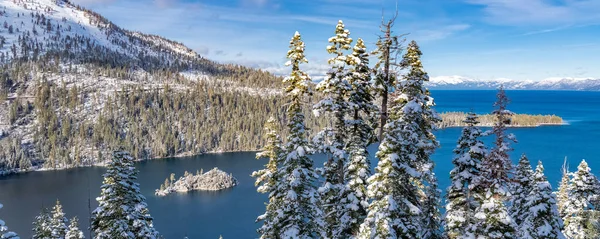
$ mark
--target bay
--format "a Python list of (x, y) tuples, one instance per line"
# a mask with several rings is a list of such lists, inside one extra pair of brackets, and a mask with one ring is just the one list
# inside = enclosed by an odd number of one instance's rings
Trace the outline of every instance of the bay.
[[(266, 196), (257, 193), (251, 173), (261, 168), (267, 161), (254, 159), (254, 152), (239, 152), (235, 153), (209, 154), (190, 157), (161, 159), (141, 162), (136, 165), (142, 192), (146, 197), (156, 228), (167, 238), (218, 238), (220, 234), (225, 238), (257, 238), (255, 218), (264, 211)], [(555, 189), (560, 179), (560, 171), (564, 158), (568, 157), (570, 170), (575, 170), (581, 159), (586, 159), (595, 174), (600, 175), (600, 92), (540, 91), (506, 91), (511, 101), (509, 109), (516, 113), (539, 114), (556, 114), (566, 120), (569, 125), (510, 129), (520, 142), (514, 145), (515, 150), (510, 154), (515, 162), (522, 153), (526, 153), (534, 165), (539, 160), (543, 161), (547, 176)], [(100, 167), (92, 167), (57, 171), (34, 172), (0, 178), (0, 202), (5, 206), (0, 211), (0, 218), (6, 221), (7, 226), (24, 238), (31, 237), (31, 223), (42, 207), (50, 207), (59, 199), (68, 217), (79, 216), (82, 228), (87, 228), (90, 208), (96, 208), (95, 198), (99, 195), (104, 169)], [(241, 184), (233, 188), (215, 192), (194, 192), (156, 197), (153, 192), (172, 172), (179, 176), (185, 171), (208, 170), (217, 167), (235, 176)], [(472, 110), (481, 114), (491, 112), (496, 91), (431, 91), (437, 103), (437, 112)], [(448, 175), (451, 168), (452, 151), (460, 132), (461, 128), (448, 128), (435, 133), (442, 146), (435, 153), (436, 171), (442, 190), (448, 186)], [(323, 160), (324, 156), (314, 156), (318, 166)], [(372, 146), (370, 151), (374, 153), (377, 146)]]

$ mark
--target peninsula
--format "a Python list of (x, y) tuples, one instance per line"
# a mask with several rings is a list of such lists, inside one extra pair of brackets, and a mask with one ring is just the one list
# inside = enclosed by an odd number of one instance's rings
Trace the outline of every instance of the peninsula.
[[(506, 127), (536, 127), (544, 125), (563, 125), (565, 124), (564, 120), (560, 117), (555, 115), (541, 115), (519, 114), (515, 114), (511, 116), (511, 122)], [(441, 128), (454, 127), (463, 127), (467, 125), (463, 121), (466, 117), (468, 113), (460, 112), (445, 112), (440, 114), (442, 120), (437, 126)], [(489, 114), (482, 115), (478, 115), (479, 126), (484, 127), (492, 127), (495, 121), (494, 116)]]

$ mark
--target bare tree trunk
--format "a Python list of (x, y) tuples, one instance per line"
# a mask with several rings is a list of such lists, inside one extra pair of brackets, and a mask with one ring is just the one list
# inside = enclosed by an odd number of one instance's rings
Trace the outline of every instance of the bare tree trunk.
[(383, 84), (384, 89), (382, 93), (381, 110), (380, 115), (379, 136), (378, 136), (380, 143), (383, 139), (384, 127), (387, 122), (388, 116), (388, 100), (389, 88), (387, 84), (390, 82), (390, 74), (391, 58), (391, 54), (393, 42), (391, 34), (391, 28), (395, 20), (396, 16), (394, 17), (383, 26), (382, 26), (384, 33), (384, 47), (383, 51), (384, 63), (383, 74), (385, 84)]

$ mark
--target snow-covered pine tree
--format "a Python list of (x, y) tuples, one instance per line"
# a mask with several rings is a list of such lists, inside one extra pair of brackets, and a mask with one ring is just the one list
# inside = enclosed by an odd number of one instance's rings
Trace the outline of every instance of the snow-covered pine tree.
[(432, 239), (441, 237), (440, 229), (441, 225), (439, 213), (439, 209), (441, 200), (437, 185), (437, 180), (433, 172), (434, 164), (430, 157), (434, 150), (439, 147), (439, 143), (432, 132), (436, 125), (441, 119), (437, 113), (431, 107), (435, 105), (434, 100), (430, 95), (430, 92), (424, 87), (424, 83), (429, 80), (429, 76), (423, 69), (422, 63), (420, 58), (422, 54), (419, 47), (415, 41), (411, 41), (407, 47), (407, 51), (402, 60), (400, 66), (410, 69), (408, 73), (402, 76), (402, 79), (397, 86), (397, 90), (401, 92), (400, 96), (401, 102), (404, 106), (402, 113), (405, 115), (414, 115), (405, 118), (405, 120), (411, 120), (416, 122), (418, 126), (416, 133), (420, 139), (420, 143), (416, 145), (417, 147), (416, 158), (417, 168), (421, 174), (421, 177), (415, 179), (420, 189), (422, 209), (424, 213), (422, 214), (425, 227), (422, 235)]
[(522, 222), (526, 216), (527, 217), (530, 212), (529, 208), (525, 205), (533, 189), (534, 173), (529, 160), (525, 154), (522, 155), (516, 168), (511, 191), (512, 197), (512, 204), (510, 208), (511, 216), (519, 228), (517, 229), (520, 230)]
[(494, 105), (496, 109), (492, 112), (496, 117), (496, 122), (493, 127), (492, 131), (496, 137), (495, 144), (489, 155), (483, 160), (482, 167), (482, 175), (480, 185), (485, 189), (478, 193), (477, 197), (480, 198), (481, 202), (477, 209), (475, 216), (478, 219), (475, 225), (475, 231), (473, 236), (476, 238), (481, 237), (493, 239), (504, 239), (515, 238), (515, 234), (517, 226), (507, 209), (506, 204), (506, 198), (511, 195), (508, 190), (510, 181), (509, 175), (512, 169), (512, 165), (508, 153), (511, 149), (507, 141), (511, 140), (515, 142), (514, 135), (506, 135), (506, 126), (510, 121), (509, 117), (512, 113), (508, 111), (506, 107), (509, 101), (502, 87), (500, 87), (497, 96), (497, 100)]
[(52, 217), (50, 222), (51, 232), (51, 238), (58, 239), (64, 239), (66, 235), (67, 230), (68, 220), (65, 216), (65, 214), (62, 209), (62, 206), (58, 200), (57, 200), (55, 205), (52, 209), (51, 213)]
[[(5, 222), (4, 221), (0, 219), (0, 239), (19, 239), (19, 237), (16, 233), (9, 231), (8, 232), (8, 227), (7, 227)], [(3, 207), (2, 203), (1, 205), (0, 203), (0, 209), (4, 208)]]
[(586, 161), (582, 160), (578, 167), (578, 170), (574, 173), (570, 183), (569, 191), (570, 191), (569, 199), (565, 202), (563, 210), (565, 214), (564, 219), (564, 233), (568, 238), (577, 239), (600, 238), (600, 234), (598, 234), (598, 211), (593, 205), (600, 195), (600, 189), (598, 180), (592, 173)]
[(35, 221), (33, 223), (33, 230), (32, 228), (33, 233), (32, 238), (35, 239), (44, 239), (51, 238), (52, 234), (52, 229), (51, 225), (52, 217), (50, 212), (48, 209), (44, 208), (39, 215), (35, 217)]
[(427, 225), (433, 225), (435, 218), (425, 219), (421, 207), (426, 199), (431, 204), (435, 204), (435, 200), (425, 197), (424, 186), (433, 186), (435, 182), (427, 182), (432, 173), (433, 165), (429, 157), (439, 145), (431, 131), (439, 118), (430, 108), (433, 104), (433, 100), (423, 86), (423, 82), (428, 80), (427, 74), (423, 69), (420, 59), (421, 53), (417, 44), (413, 40), (409, 45), (403, 60), (403, 65), (409, 68), (409, 72), (398, 85), (399, 95), (396, 99), (390, 113), (390, 120), (385, 126), (383, 140), (376, 155), (379, 161), (374, 174), (368, 180), (368, 195), (372, 200), (369, 206), (367, 217), (360, 227), (359, 238), (420, 238), (424, 233)]
[(67, 232), (66, 233), (65, 239), (83, 239), (85, 238), (83, 233), (79, 228), (78, 219), (77, 217), (73, 217), (70, 221), (69, 227)]
[(424, 220), (424, 229), (422, 236), (419, 238), (430, 239), (445, 239), (442, 229), (441, 213), (439, 209), (441, 202), (441, 191), (438, 187), (437, 179), (434, 173), (431, 172), (427, 181), (428, 185), (425, 186), (425, 198), (423, 202), (422, 208)]
[(513, 170), (513, 166), (508, 153), (513, 150), (511, 149), (510, 142), (517, 142), (516, 137), (512, 134), (507, 134), (506, 132), (508, 123), (510, 124), (513, 113), (507, 109), (507, 106), (510, 101), (505, 92), (503, 86), (498, 89), (497, 96), (497, 100), (494, 104), (495, 109), (491, 112), (495, 116), (496, 121), (492, 129), (492, 133), (495, 137), (494, 146), (487, 158), (489, 163), (487, 166), (494, 167), (490, 169), (494, 173), (494, 177), (505, 189), (509, 189), (511, 180), (510, 179)]
[(305, 45), (297, 31), (290, 42), (290, 49), (287, 54), (289, 61), (285, 64), (293, 66), (289, 77), (284, 78), (285, 92), (290, 102), (286, 111), (288, 119), (288, 135), (284, 150), (283, 160), (277, 176), (278, 180), (278, 192), (285, 196), (280, 214), (285, 220), (280, 223), (281, 230), (279, 238), (314, 238), (321, 232), (324, 226), (318, 198), (318, 193), (314, 184), (318, 176), (313, 170), (313, 161), (308, 156), (313, 154), (314, 150), (309, 143), (306, 135), (307, 129), (304, 122), (304, 115), (302, 111), (302, 100), (309, 91), (311, 80), (308, 74), (299, 69), (299, 64), (308, 62), (304, 53)]
[(324, 184), (319, 189), (323, 212), (325, 216), (324, 219), (327, 226), (324, 228), (327, 238), (339, 238), (344, 236), (340, 235), (345, 227), (341, 221), (347, 213), (348, 209), (342, 204), (341, 197), (345, 189), (344, 182), (343, 167), (346, 161), (346, 152), (343, 150), (346, 143), (346, 127), (345, 116), (347, 115), (348, 105), (346, 94), (351, 88), (349, 81), (349, 71), (346, 69), (347, 57), (344, 52), (351, 48), (352, 39), (349, 36), (350, 32), (345, 27), (341, 19), (336, 26), (335, 32), (335, 36), (329, 38), (329, 44), (326, 51), (334, 56), (327, 61), (331, 65), (331, 69), (326, 75), (324, 79), (316, 85), (316, 90), (322, 93), (325, 97), (313, 106), (313, 112), (317, 117), (326, 113), (327, 117), (332, 116), (332, 126), (324, 128), (314, 139), (314, 144), (320, 146), (316, 148), (319, 152), (327, 153), (329, 157), (326, 161), (323, 168)]
[(481, 165), (483, 160), (487, 154), (487, 149), (481, 138), (483, 134), (482, 130), (476, 126), (479, 122), (476, 113), (469, 113), (464, 121), (468, 125), (462, 129), (462, 133), (453, 152), (455, 156), (453, 160), (454, 167), (450, 173), (451, 183), (447, 190), (447, 201), (444, 227), (446, 234), (449, 239), (453, 239), (462, 238), (466, 235), (474, 233), (476, 220), (474, 215), (478, 205), (478, 199), (474, 196), (483, 189), (478, 184), (481, 180)]
[(281, 203), (285, 195), (282, 195), (279, 190), (277, 190), (279, 182), (277, 178), (278, 170), (278, 164), (282, 164), (282, 142), (280, 136), (278, 135), (277, 122), (276, 118), (270, 117), (265, 126), (266, 136), (266, 143), (261, 152), (257, 153), (256, 159), (265, 158), (270, 159), (263, 169), (252, 173), (252, 176), (256, 178), (255, 186), (258, 186), (257, 191), (260, 193), (267, 193), (269, 197), (265, 213), (261, 215), (257, 218), (257, 222), (262, 220), (263, 224), (258, 230), (261, 239), (276, 238), (280, 235), (281, 228), (280, 222), (284, 220), (277, 212), (284, 206)]
[(357, 236), (359, 231), (360, 226), (367, 214), (368, 203), (367, 190), (367, 180), (370, 175), (370, 165), (368, 149), (367, 148), (375, 138), (374, 130), (372, 126), (375, 119), (375, 115), (377, 108), (373, 103), (373, 98), (370, 80), (370, 71), (369, 67), (368, 54), (363, 40), (359, 38), (354, 46), (352, 55), (348, 57), (348, 64), (353, 67), (349, 81), (352, 88), (349, 91), (348, 105), (350, 116), (346, 123), (348, 130), (348, 141), (346, 144), (345, 150), (348, 155), (348, 160), (344, 168), (345, 182), (345, 189), (343, 193), (341, 201), (346, 210), (341, 219), (342, 233), (342, 238), (352, 238)]
[[(523, 206), (529, 211), (523, 211), (526, 217), (522, 218), (519, 228), (519, 238), (524, 239), (566, 239), (562, 232), (563, 224), (562, 220), (559, 215), (555, 196), (552, 192), (551, 186), (544, 174), (544, 168), (540, 160), (533, 176), (532, 189), (525, 201)], [(517, 170), (517, 175), (519, 175), (519, 167)], [(521, 168), (521, 162), (519, 166)]]
[(566, 204), (569, 199), (570, 189), (571, 188), (570, 181), (570, 177), (571, 173), (568, 171), (566, 158), (562, 169), (562, 176), (560, 184), (556, 193), (558, 210), (561, 218), (565, 218), (566, 214), (564, 205)]
[(112, 159), (108, 164), (107, 172), (103, 175), (104, 179), (101, 189), (101, 195), (96, 199), (100, 205), (92, 212), (92, 218), (91, 229), (97, 239), (112, 238), (136, 238), (153, 239), (158, 237), (158, 232), (154, 229), (150, 215), (145, 202), (145, 198), (140, 192), (139, 185), (136, 181), (137, 172), (133, 164), (133, 159), (127, 152), (115, 151)]

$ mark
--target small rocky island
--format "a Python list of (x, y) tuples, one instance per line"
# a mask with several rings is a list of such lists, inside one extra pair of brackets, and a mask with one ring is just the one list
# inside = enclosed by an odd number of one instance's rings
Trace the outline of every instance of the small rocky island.
[[(554, 115), (541, 115), (519, 114), (514, 114), (510, 116), (511, 120), (507, 127), (536, 127), (544, 125), (564, 125), (565, 123), (561, 117)], [(437, 126), (441, 128), (452, 127), (463, 127), (467, 125), (463, 121), (466, 117), (468, 113), (460, 112), (447, 112), (443, 113), (440, 113), (442, 120)], [(495, 124), (496, 120), (494, 115), (488, 114), (478, 115), (477, 114), (479, 123), (478, 126), (485, 127), (491, 127)]]
[(160, 196), (164, 196), (174, 192), (186, 192), (194, 190), (214, 191), (229, 188), (237, 185), (238, 181), (232, 175), (220, 170), (216, 167), (205, 173), (201, 170), (194, 174), (186, 171), (183, 176), (176, 180), (175, 179), (175, 174), (171, 174), (170, 178), (165, 179), (165, 183), (160, 186), (160, 189), (155, 190), (155, 195)]

